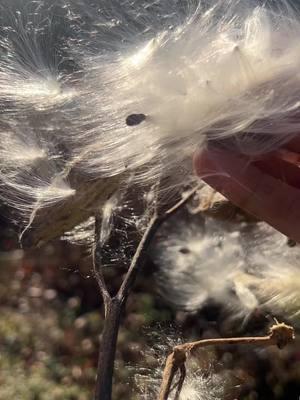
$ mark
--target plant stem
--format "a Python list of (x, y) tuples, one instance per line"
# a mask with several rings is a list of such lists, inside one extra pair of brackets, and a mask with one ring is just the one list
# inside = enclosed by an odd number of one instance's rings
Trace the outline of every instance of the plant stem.
[(111, 400), (112, 394), (112, 386), (117, 339), (119, 330), (122, 311), (125, 305), (136, 278), (138, 270), (142, 268), (146, 260), (148, 248), (159, 227), (166, 219), (170, 217), (186, 204), (199, 188), (199, 184), (173, 207), (159, 215), (155, 208), (142, 237), (137, 247), (128, 270), (122, 283), (116, 295), (112, 297), (109, 292), (104, 278), (99, 245), (101, 222), (99, 215), (95, 215), (95, 242), (93, 254), (93, 272), (102, 296), (105, 309), (105, 317), (101, 343), (101, 349), (98, 361), (96, 387), (94, 400)]
[(177, 388), (175, 399), (179, 399), (180, 394), (186, 375), (185, 364), (189, 355), (199, 349), (207, 346), (245, 344), (255, 344), (257, 347), (261, 345), (266, 346), (275, 345), (281, 349), (291, 342), (295, 339), (294, 330), (293, 328), (283, 323), (278, 323), (270, 328), (270, 335), (261, 337), (246, 337), (228, 338), (206, 339), (190, 343), (186, 343), (181, 345), (175, 346), (171, 354), (167, 357), (163, 375), (163, 377), (158, 400), (168, 400), (171, 392), (173, 390), (172, 383), (177, 373), (180, 372), (180, 377), (178, 383), (176, 384)]
[(123, 307), (122, 303), (118, 298), (113, 298), (107, 303), (106, 316), (104, 323), (104, 327), (102, 335), (101, 346), (98, 362), (96, 386), (94, 400), (111, 400), (114, 365), (118, 333), (120, 324), (120, 320)]

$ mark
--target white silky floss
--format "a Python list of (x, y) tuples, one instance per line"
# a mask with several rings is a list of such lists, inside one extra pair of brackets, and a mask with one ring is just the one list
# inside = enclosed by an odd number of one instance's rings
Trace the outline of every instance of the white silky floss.
[[(53, 5), (51, 1), (3, 1), (1, 6), (0, 61), (0, 99), (1, 111), (0, 175), (2, 200), (15, 209), (24, 221), (31, 223), (38, 209), (59, 203), (76, 194), (76, 187), (70, 187), (69, 175), (77, 172), (89, 179), (99, 179), (119, 175), (130, 176), (132, 184), (149, 184), (179, 168), (185, 160), (190, 159), (197, 147), (205, 146), (208, 140), (218, 140), (233, 137), (239, 150), (249, 154), (257, 154), (274, 148), (288, 140), (300, 130), (299, 108), (300, 102), (300, 47), (299, 42), (300, 26), (298, 13), (285, 1), (270, 2), (263, 5), (259, 2), (242, 0), (220, 0), (211, 5), (204, 1), (188, 0), (131, 1), (127, 0), (94, 2), (90, 0), (78, 1), (59, 0)], [(129, 116), (144, 116), (138, 123), (126, 125)]]
[(223, 221), (211, 217), (191, 216), (187, 218), (182, 215), (165, 223), (153, 247), (152, 255), (159, 268), (157, 275), (157, 281), (162, 297), (176, 308), (192, 312), (200, 309), (211, 302), (224, 305), (225, 310), (230, 311), (230, 318), (237, 319), (246, 319), (256, 310), (260, 310), (266, 314), (270, 313), (289, 320), (298, 325), (300, 321), (300, 281), (299, 277), (300, 259), (300, 246), (290, 247), (285, 236), (263, 222), (252, 224), (230, 220)]

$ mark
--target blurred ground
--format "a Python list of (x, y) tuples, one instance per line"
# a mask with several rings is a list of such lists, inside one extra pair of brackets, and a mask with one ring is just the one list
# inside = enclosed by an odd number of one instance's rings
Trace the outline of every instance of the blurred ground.
[[(17, 400), (86, 400), (92, 398), (99, 339), (103, 322), (98, 290), (90, 274), (90, 260), (82, 248), (59, 242), (32, 253), (27, 253), (15, 249), (15, 242), (4, 225), (1, 233), (0, 254), (0, 400), (12, 399)], [(237, 335), (264, 334), (272, 321), (261, 315), (254, 315), (244, 328), (233, 322), (228, 322), (221, 305), (210, 305), (198, 313), (190, 314), (174, 311), (164, 304), (155, 292), (154, 267), (150, 262), (140, 276), (128, 303), (119, 337), (114, 394), (114, 399), (152, 399), (141, 386), (151, 384), (155, 393), (158, 382), (157, 377), (157, 367), (162, 362), (165, 350), (173, 342), (166, 337), (170, 331), (175, 342), (180, 336), (185, 341), (199, 338)], [(295, 344), (282, 351), (273, 348), (261, 349), (234, 347), (203, 351), (199, 354), (198, 365), (207, 374), (208, 369), (226, 376), (226, 399), (260, 400), (298, 400), (300, 393), (300, 343), (298, 338)], [(109, 272), (113, 285), (117, 285), (122, 271), (116, 268)], [(152, 351), (155, 347), (163, 352), (160, 358)], [(153, 372), (153, 380), (148, 378)]]

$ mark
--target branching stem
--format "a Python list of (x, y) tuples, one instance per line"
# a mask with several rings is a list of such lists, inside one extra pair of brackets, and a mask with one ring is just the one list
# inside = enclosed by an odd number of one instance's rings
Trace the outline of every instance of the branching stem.
[(179, 399), (180, 394), (184, 381), (186, 373), (185, 366), (188, 356), (200, 348), (219, 345), (250, 344), (268, 346), (273, 345), (277, 345), (280, 349), (284, 347), (289, 343), (294, 340), (295, 337), (293, 328), (283, 323), (278, 323), (271, 327), (269, 336), (259, 337), (246, 337), (228, 338), (206, 339), (175, 346), (171, 354), (167, 357), (163, 375), (163, 377), (158, 400), (168, 400), (169, 396), (174, 388), (172, 388), (172, 384), (175, 377), (178, 372), (181, 374), (178, 382), (175, 387), (177, 387), (175, 398), (175, 400)]
[(153, 212), (146, 229), (140, 241), (124, 279), (116, 295), (113, 298), (109, 292), (104, 278), (99, 246), (99, 242), (101, 226), (101, 219), (99, 215), (95, 215), (95, 244), (93, 252), (93, 272), (102, 296), (105, 309), (105, 316), (104, 327), (102, 335), (101, 348), (99, 355), (97, 374), (96, 388), (94, 400), (111, 400), (112, 390), (112, 383), (114, 364), (118, 333), (120, 324), (122, 311), (131, 290), (134, 284), (138, 270), (141, 269), (145, 262), (148, 248), (160, 225), (185, 205), (194, 195), (201, 185), (199, 185), (191, 191), (173, 207), (164, 212), (160, 213), (155, 209)]

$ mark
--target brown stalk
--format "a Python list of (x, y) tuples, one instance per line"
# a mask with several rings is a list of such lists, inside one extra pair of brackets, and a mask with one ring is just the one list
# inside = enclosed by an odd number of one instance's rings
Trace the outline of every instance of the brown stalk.
[(142, 268), (146, 260), (147, 252), (148, 248), (160, 225), (185, 205), (194, 195), (201, 185), (198, 185), (193, 189), (182, 199), (170, 209), (161, 213), (154, 209), (150, 218), (146, 229), (138, 245), (124, 279), (116, 295), (112, 297), (107, 288), (104, 277), (100, 254), (97, 243), (99, 243), (101, 222), (99, 216), (95, 217), (95, 245), (93, 253), (93, 271), (103, 300), (105, 311), (104, 329), (102, 333), (101, 348), (99, 355), (97, 374), (96, 387), (94, 400), (111, 400), (113, 372), (118, 333), (121, 319), (121, 315), (129, 294), (134, 284), (138, 270)]
[(257, 346), (266, 346), (275, 345), (281, 349), (295, 339), (294, 330), (293, 328), (283, 323), (277, 323), (271, 327), (269, 335), (261, 337), (246, 337), (228, 338), (206, 339), (175, 346), (171, 354), (167, 357), (163, 375), (163, 377), (158, 400), (168, 400), (169, 396), (174, 389), (172, 386), (173, 381), (178, 371), (180, 376), (178, 383), (174, 386), (177, 388), (175, 400), (179, 399), (180, 394), (184, 381), (186, 373), (185, 365), (187, 358), (200, 348), (219, 345), (253, 344)]

